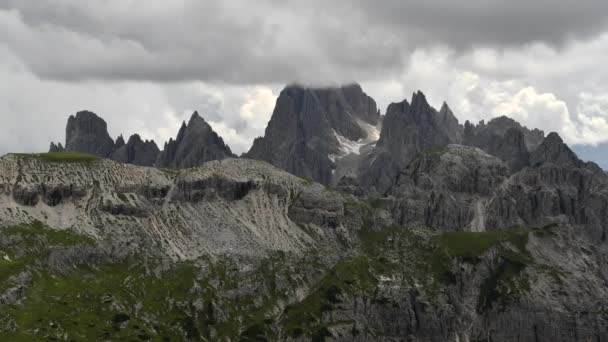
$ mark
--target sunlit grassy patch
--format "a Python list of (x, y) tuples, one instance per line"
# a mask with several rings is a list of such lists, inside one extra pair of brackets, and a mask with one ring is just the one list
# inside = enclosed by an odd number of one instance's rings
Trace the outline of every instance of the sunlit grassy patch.
[(36, 158), (47, 161), (54, 162), (80, 163), (92, 162), (101, 159), (97, 156), (80, 152), (73, 152), (55, 152), (43, 153), (25, 154), (21, 153), (13, 155), (26, 158)]

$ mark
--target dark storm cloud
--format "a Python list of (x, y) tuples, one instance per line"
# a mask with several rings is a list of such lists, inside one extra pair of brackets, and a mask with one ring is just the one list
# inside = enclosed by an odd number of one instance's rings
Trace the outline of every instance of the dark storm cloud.
[(412, 1), (386, 0), (380, 3), (361, 0), (357, 2), (359, 10), (375, 25), (385, 25), (403, 34), (427, 40), (432, 44), (439, 42), (455, 47), (465, 48), (477, 44), (493, 46), (506, 46), (524, 44), (538, 41), (557, 45), (570, 38), (584, 38), (597, 33), (606, 27), (608, 16), (608, 2), (589, 0), (574, 1), (536, 0), (513, 0), (509, 1), (493, 0), (480, 0), (452, 1), (448, 0)]
[(2, 0), (0, 6), (0, 41), (8, 45), (39, 76), (50, 79), (67, 80), (93, 79), (174, 81), (199, 80), (240, 84), (287, 82), (298, 80), (306, 82), (338, 82), (359, 79), (382, 78), (401, 69), (414, 48), (442, 44), (458, 50), (465, 50), (472, 46), (510, 47), (535, 42), (544, 42), (549, 45), (559, 45), (570, 39), (584, 39), (605, 28), (608, 10), (608, 2), (586, 0), (557, 3), (549, 0), (527, 1), (470, 0), (466, 1), (368, 1), (272, 0), (250, 1), (198, 1), (192, 0), (150, 1)]

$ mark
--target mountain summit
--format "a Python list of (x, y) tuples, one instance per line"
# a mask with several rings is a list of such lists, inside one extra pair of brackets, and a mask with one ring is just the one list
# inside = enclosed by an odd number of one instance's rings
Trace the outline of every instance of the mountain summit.
[(94, 113), (87, 111), (83, 111), (69, 117), (66, 130), (66, 145), (51, 143), (49, 152), (72, 151), (83, 152), (120, 162), (144, 166), (154, 166), (174, 168), (185, 168), (195, 166), (211, 160), (223, 159), (234, 156), (230, 149), (205, 120), (195, 111), (192, 115), (187, 125), (183, 122), (176, 139), (170, 139), (161, 152), (153, 140), (142, 140), (139, 134), (133, 134), (126, 143), (121, 134), (114, 142), (108, 133), (106, 122)]
[(183, 122), (181, 127), (175, 140), (171, 139), (165, 145), (156, 162), (158, 167), (185, 168), (200, 165), (205, 162), (213, 160), (219, 160), (231, 157), (234, 157), (230, 149), (205, 120), (195, 111), (192, 115), (188, 123)]
[(380, 114), (373, 99), (366, 94), (358, 84), (332, 88), (308, 88), (297, 85), (289, 86), (282, 90), (277, 100), (276, 105), (263, 137), (256, 138), (250, 150), (245, 156), (249, 158), (263, 160), (297, 175), (329, 184), (332, 178), (332, 171), (336, 168), (335, 159), (348, 153), (348, 146), (352, 147), (355, 153), (359, 152), (356, 143), (370, 138), (375, 127), (380, 122)]

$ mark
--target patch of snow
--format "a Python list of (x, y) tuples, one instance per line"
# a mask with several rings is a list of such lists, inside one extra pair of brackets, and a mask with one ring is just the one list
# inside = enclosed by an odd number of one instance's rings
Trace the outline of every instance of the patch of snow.
[(335, 136), (340, 144), (340, 150), (339, 157), (345, 156), (352, 153), (355, 154), (359, 154), (360, 148), (366, 144), (363, 139), (357, 140), (359, 141), (354, 141), (350, 140), (334, 131)]
[(380, 125), (374, 126), (370, 124), (364, 122), (358, 119), (357, 121), (360, 127), (365, 130), (367, 134), (366, 138), (355, 141), (349, 139), (339, 134), (334, 130), (334, 134), (340, 145), (338, 154), (331, 154), (327, 156), (333, 161), (331, 162), (336, 162), (337, 159), (341, 158), (350, 154), (359, 154), (362, 147), (375, 142), (378, 141), (380, 134)]
[(8, 261), (12, 261), (9, 257), (9, 256), (5, 254), (3, 258), (4, 260)]

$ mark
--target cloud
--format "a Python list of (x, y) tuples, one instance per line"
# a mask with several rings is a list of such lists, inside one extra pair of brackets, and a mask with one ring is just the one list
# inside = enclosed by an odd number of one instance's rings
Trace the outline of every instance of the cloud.
[[(596, 144), (608, 141), (608, 93), (601, 93), (601, 87), (592, 92), (572, 93), (575, 88), (561, 86), (559, 82), (546, 90), (531, 84), (545, 85), (545, 79), (541, 77), (537, 78), (537, 82), (528, 82), (524, 79), (497, 76), (493, 71), (497, 64), (502, 64), (502, 56), (493, 49), (474, 50), (464, 55), (456, 53), (453, 49), (444, 46), (427, 49), (417, 49), (410, 58), (410, 63), (397, 77), (385, 82), (376, 83), (372, 82), (366, 89), (371, 89), (373, 95), (382, 94), (376, 97), (385, 105), (390, 101), (399, 101), (404, 98), (409, 99), (411, 93), (420, 89), (427, 95), (427, 99), (438, 109), (445, 100), (461, 122), (468, 120), (475, 123), (502, 115), (507, 115), (531, 128), (540, 128), (547, 133), (553, 131), (558, 132), (568, 144)], [(558, 79), (566, 76), (554, 73), (544, 77)], [(553, 68), (551, 60), (547, 60), (548, 68)], [(529, 53), (520, 51), (520, 58)], [(570, 99), (571, 107), (565, 97)], [(399, 97), (394, 96), (401, 91)], [(547, 90), (554, 89), (557, 93)]]
[(392, 0), (377, 2), (359, 0), (311, 1), (243, 0), (225, 1), (215, 0), (207, 1), (185, 0), (162, 2), (142, 0), (93, 0), (85, 2), (76, 0), (4, 0), (0, 5), (0, 41), (8, 45), (39, 77), (60, 80), (120, 80), (185, 81), (200, 80), (238, 84), (307, 82), (318, 83), (377, 79), (379, 74), (388, 74), (401, 69), (415, 49), (444, 45), (461, 52), (480, 47), (502, 48), (519, 47), (539, 42), (552, 46), (561, 46), (578, 39), (590, 39), (606, 28), (608, 16), (608, 3), (586, 0), (556, 4), (550, 0), (528, 1), (471, 0), (464, 2), (441, 0), (426, 1)]
[(246, 101), (241, 106), (239, 112), (240, 118), (246, 121), (251, 128), (260, 131), (264, 130), (271, 116), (277, 97), (270, 88), (258, 86), (252, 89), (252, 91), (246, 94)]

